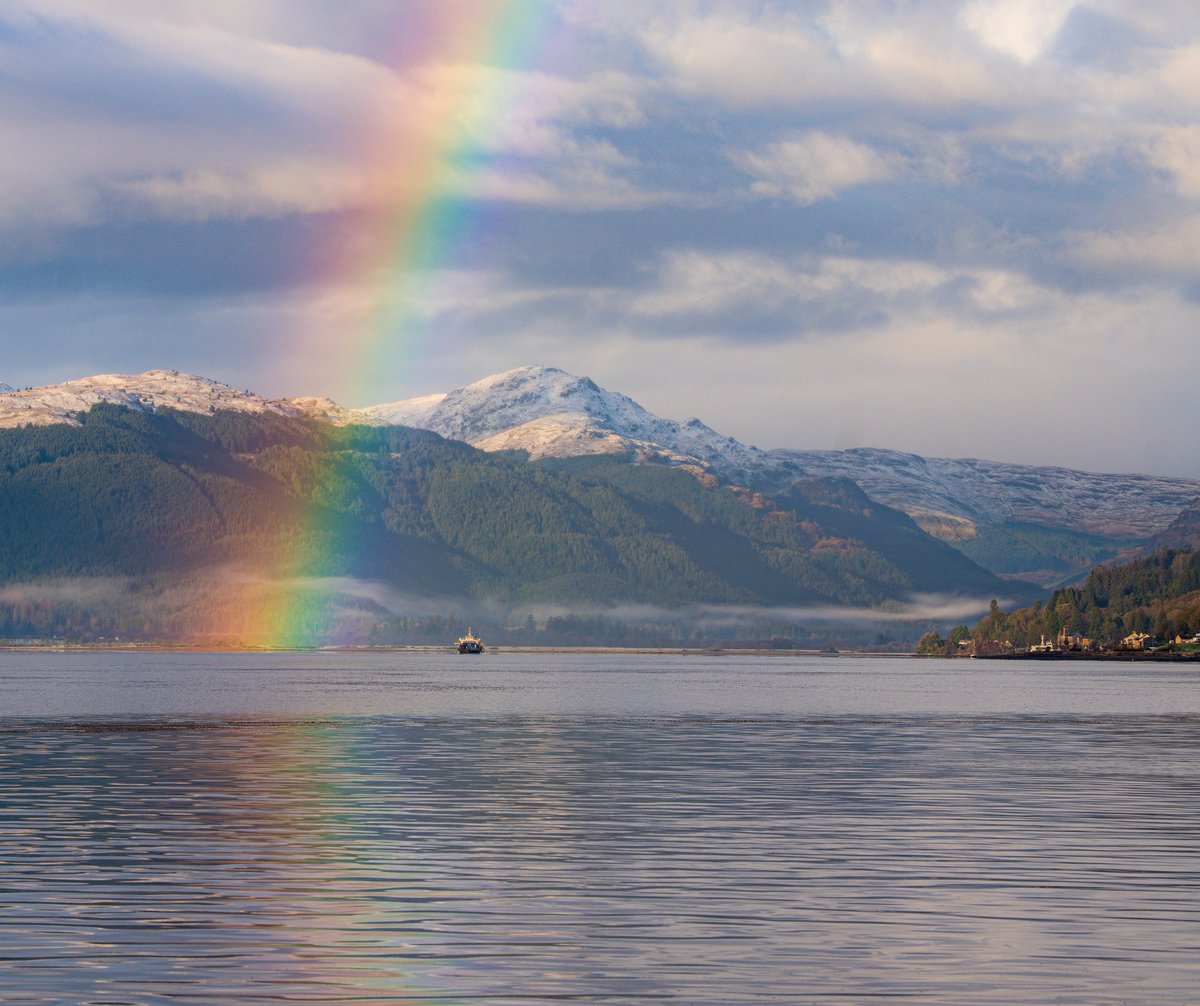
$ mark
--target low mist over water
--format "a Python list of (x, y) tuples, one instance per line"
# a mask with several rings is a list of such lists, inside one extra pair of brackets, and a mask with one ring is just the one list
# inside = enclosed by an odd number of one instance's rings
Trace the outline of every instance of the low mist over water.
[(1200, 798), (1200, 698), (1190, 671), (1080, 663), (1063, 670), (899, 659), (582, 656), (11, 654), (0, 655), (0, 758), (4, 758), (0, 936), (7, 962), (0, 1003), (165, 1002), (688, 1003), (820, 1002), (1185, 1004), (1200, 996), (1195, 889)]

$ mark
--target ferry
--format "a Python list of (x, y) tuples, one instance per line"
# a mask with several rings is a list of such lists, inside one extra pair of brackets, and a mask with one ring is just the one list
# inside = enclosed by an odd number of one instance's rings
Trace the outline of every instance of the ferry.
[(456, 647), (457, 653), (462, 654), (480, 654), (484, 652), (484, 646), (481, 639), (473, 635), (469, 627), (467, 634), (457, 640)]

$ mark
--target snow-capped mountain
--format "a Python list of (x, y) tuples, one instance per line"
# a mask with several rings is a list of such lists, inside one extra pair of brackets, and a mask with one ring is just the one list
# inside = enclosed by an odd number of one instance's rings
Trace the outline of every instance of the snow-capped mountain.
[(534, 458), (600, 454), (620, 455), (634, 458), (655, 454), (675, 461), (700, 461), (725, 476), (743, 479), (766, 464), (766, 453), (715, 432), (696, 418), (681, 422), (657, 417), (623, 394), (603, 390), (587, 377), (578, 377), (550, 367), (526, 366), (495, 375), (449, 392), (355, 410), (355, 414), (369, 421), (426, 428), (450, 439), (462, 440), (486, 450), (522, 449)]
[(272, 412), (293, 416), (307, 415), (343, 423), (351, 421), (348, 411), (325, 399), (270, 400), (210, 379), (169, 370), (152, 370), (138, 375), (105, 374), (19, 391), (9, 389), (0, 396), (0, 428), (26, 425), (77, 424), (76, 414), (100, 403), (112, 403), (143, 411), (155, 411), (161, 408), (207, 413), (223, 410), (246, 412)]
[(1146, 538), (1166, 529), (1179, 514), (1200, 498), (1200, 481), (1181, 478), (1104, 474), (967, 459), (928, 458), (892, 450), (862, 449), (843, 451), (761, 450), (717, 433), (696, 418), (681, 422), (657, 417), (625, 395), (601, 389), (591, 380), (548, 367), (528, 366), (491, 376), (452, 391), (360, 409), (346, 409), (326, 398), (270, 399), (202, 377), (159, 369), (136, 375), (98, 375), (39, 388), (16, 390), (0, 384), (0, 428), (30, 424), (77, 423), (76, 414), (104, 401), (149, 411), (165, 408), (207, 413), (223, 410), (302, 416), (336, 424), (402, 425), (418, 427), (489, 450), (520, 449), (534, 458), (604, 454), (639, 460), (656, 459), (699, 466), (725, 479), (777, 494), (803, 476), (848, 476), (879, 502), (902, 509), (939, 538), (970, 538), (981, 528), (1014, 521), (1130, 538)]
[(1138, 475), (1114, 475), (968, 459), (927, 458), (894, 450), (862, 449), (843, 451), (759, 450), (717, 433), (696, 419), (680, 422), (659, 418), (625, 396), (599, 388), (594, 382), (553, 368), (530, 366), (489, 377), (453, 391), (354, 411), (369, 421), (418, 426), (487, 450), (521, 449), (534, 458), (601, 454), (698, 462), (723, 478), (778, 493), (803, 476), (838, 476), (852, 479), (877, 501), (903, 510), (937, 536), (952, 539), (973, 536), (979, 528), (1013, 521), (1123, 537), (1146, 537), (1162, 530), (1200, 495), (1199, 480)]
[(789, 463), (810, 474), (851, 478), (876, 500), (905, 511), (938, 537), (970, 536), (975, 527), (1018, 522), (1073, 529), (1118, 537), (1146, 537), (1166, 528), (1179, 513), (1200, 497), (1200, 480), (1140, 475), (1090, 473), (1058, 467), (1038, 467), (974, 459), (927, 458), (894, 450), (854, 449), (843, 451), (770, 451), (769, 456), (780, 463)]

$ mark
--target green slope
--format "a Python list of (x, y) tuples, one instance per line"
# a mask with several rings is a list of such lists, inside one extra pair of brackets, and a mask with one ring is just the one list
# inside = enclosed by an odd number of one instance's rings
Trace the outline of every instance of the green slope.
[(32, 427), (0, 432), (0, 577), (8, 582), (51, 577), (178, 576), (229, 563), (278, 575), (370, 578), (421, 595), (493, 597), (505, 601), (777, 604), (824, 603), (878, 606), (916, 591), (1004, 595), (1005, 584), (917, 529), (907, 517), (867, 501), (852, 485), (815, 480), (773, 503), (676, 469), (580, 459), (556, 464), (531, 463), (513, 455), (490, 455), (426, 432), (399, 428), (339, 428), (271, 415), (167, 413), (156, 415), (97, 405), (74, 426)]
[(977, 537), (955, 541), (952, 545), (978, 564), (1000, 575), (1021, 577), (1051, 588), (1079, 581), (1097, 564), (1109, 561), (1139, 544), (1138, 539), (1107, 536), (1029, 523), (1012, 522), (981, 528)]
[(1080, 586), (1057, 589), (1045, 604), (1036, 604), (1007, 613), (996, 608), (971, 631), (981, 650), (994, 640), (1007, 640), (1019, 649), (1038, 642), (1043, 635), (1053, 640), (1062, 629), (1110, 645), (1132, 632), (1148, 632), (1165, 641), (1179, 635), (1187, 638), (1200, 630), (1200, 551), (1167, 549), (1124, 565), (1095, 567)]

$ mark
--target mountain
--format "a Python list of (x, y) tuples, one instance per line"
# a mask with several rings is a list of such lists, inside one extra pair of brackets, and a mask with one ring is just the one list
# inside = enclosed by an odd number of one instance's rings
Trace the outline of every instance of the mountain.
[(843, 451), (771, 451), (770, 458), (790, 463), (812, 474), (853, 478), (874, 498), (906, 511), (930, 531), (946, 538), (971, 536), (972, 529), (1021, 522), (1122, 538), (1146, 537), (1166, 527), (1184, 507), (1200, 496), (1200, 480), (1140, 475), (1098, 474), (1057, 467), (1040, 467), (973, 459), (928, 458), (896, 451), (876, 449), (855, 449)]
[[(394, 426), (339, 426), (266, 408), (216, 411), (135, 408), (102, 402), (65, 423), (0, 430), (0, 583), (103, 582), (133, 578), (137, 603), (117, 621), (124, 633), (195, 636), (197, 624), (219, 625), (228, 640), (262, 603), (248, 599), (261, 582), (375, 584), (397, 596), (490, 599), (501, 605), (733, 605), (746, 606), (851, 605), (900, 610), (921, 594), (985, 597), (1021, 594), (920, 530), (905, 515), (873, 503), (853, 485), (820, 480), (777, 501), (664, 465), (632, 465), (604, 458), (574, 458), (548, 464), (484, 452), (426, 431)], [(63, 586), (51, 605), (14, 600), (10, 589), (0, 592), (0, 634), (21, 634), (82, 590)], [(377, 627), (366, 634), (389, 631), (388, 611), (355, 595), (343, 604)], [(158, 598), (176, 596), (180, 584), (199, 584), (200, 596), (163, 613)], [(72, 632), (93, 624), (94, 610), (76, 603)], [(311, 625), (305, 638), (325, 638)]]
[(152, 412), (164, 408), (190, 412), (211, 413), (219, 410), (249, 413), (272, 412), (276, 414), (298, 416), (304, 414), (303, 409), (286, 402), (267, 400), (248, 391), (242, 391), (209, 379), (167, 370), (152, 370), (139, 375), (99, 375), (21, 391), (11, 390), (0, 396), (0, 429), (28, 425), (80, 425), (78, 414), (97, 404), (116, 404), (133, 410)]
[(487, 450), (523, 450), (532, 458), (606, 455), (630, 460), (693, 464), (725, 480), (774, 494), (785, 492), (797, 479), (814, 476), (854, 480), (874, 500), (907, 513), (919, 526), (995, 572), (1052, 586), (1082, 576), (1096, 563), (1113, 559), (1162, 530), (1200, 495), (1199, 480), (1138, 475), (1106, 474), (969, 459), (927, 458), (894, 450), (858, 449), (843, 451), (761, 450), (717, 433), (696, 419), (679, 422), (658, 418), (625, 396), (599, 388), (594, 382), (553, 368), (529, 366), (490, 377), (450, 392), (358, 410), (354, 414), (376, 422), (397, 422), (428, 429)]
[(118, 405), (132, 410), (152, 413), (164, 409), (205, 414), (223, 411), (311, 418), (339, 426), (351, 424), (382, 425), (364, 412), (345, 409), (328, 398), (314, 397), (271, 399), (213, 380), (172, 370), (157, 369), (134, 375), (116, 374), (97, 375), (46, 386), (17, 390), (0, 383), (0, 429), (31, 425), (82, 425), (80, 415), (96, 404)]
[(701, 462), (726, 479), (746, 481), (746, 476), (764, 466), (765, 453), (719, 434), (695, 418), (682, 422), (659, 418), (623, 394), (603, 390), (587, 377), (577, 377), (552, 367), (528, 366), (495, 375), (449, 392), (355, 410), (354, 414), (371, 422), (397, 424), (432, 430), (447, 438), (461, 440), (488, 451), (516, 449), (526, 451), (531, 458), (607, 455), (634, 460), (655, 458), (672, 462)]
[(942, 459), (883, 449), (764, 451), (715, 432), (698, 419), (679, 421), (659, 418), (626, 396), (600, 388), (591, 380), (548, 367), (529, 366), (494, 375), (448, 392), (352, 410), (322, 398), (268, 399), (200, 377), (159, 370), (139, 375), (105, 375), (0, 395), (0, 428), (29, 424), (78, 423), (77, 414), (100, 401), (149, 412), (164, 408), (208, 414), (223, 410), (311, 418), (330, 424), (401, 425), (426, 429), (490, 452), (520, 450), (533, 459), (596, 457), (682, 466), (774, 496), (786, 493), (799, 478), (853, 479), (876, 502), (905, 512), (922, 528), (995, 573), (1052, 587), (1082, 577), (1093, 565), (1135, 552), (1200, 497), (1200, 480), (1136, 475), (1102, 474), (970, 459)]
[(1197, 500), (1192, 506), (1180, 513), (1168, 527), (1151, 538), (1142, 549), (1147, 553), (1152, 553), (1164, 548), (1181, 549), (1200, 549), (1200, 500)]

